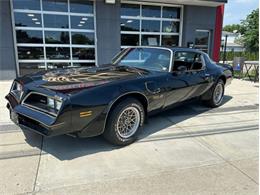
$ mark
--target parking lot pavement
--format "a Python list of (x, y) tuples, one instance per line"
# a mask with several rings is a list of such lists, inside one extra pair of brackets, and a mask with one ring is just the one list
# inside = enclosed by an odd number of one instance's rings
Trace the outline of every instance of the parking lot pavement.
[(0, 82), (0, 89), (0, 178), (0, 194), (21, 194), (25, 193), (40, 194), (178, 194), (258, 194), (259, 179), (258, 174), (258, 136), (258, 89), (259, 85), (248, 81), (233, 80), (232, 84), (227, 87), (223, 105), (219, 108), (209, 109), (196, 102), (167, 111), (151, 118), (140, 134), (137, 142), (129, 146), (121, 148), (113, 146), (107, 143), (100, 137), (84, 139), (73, 138), (68, 136), (62, 136), (51, 138), (44, 138), (33, 133), (22, 131), (10, 122), (3, 98), (8, 91), (11, 82)]

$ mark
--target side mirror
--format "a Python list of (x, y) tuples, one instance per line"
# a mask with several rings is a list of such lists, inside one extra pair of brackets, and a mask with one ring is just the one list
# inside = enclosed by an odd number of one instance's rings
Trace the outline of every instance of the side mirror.
[(187, 71), (187, 67), (185, 66), (179, 66), (178, 68), (177, 66), (177, 71), (182, 72), (183, 72)]

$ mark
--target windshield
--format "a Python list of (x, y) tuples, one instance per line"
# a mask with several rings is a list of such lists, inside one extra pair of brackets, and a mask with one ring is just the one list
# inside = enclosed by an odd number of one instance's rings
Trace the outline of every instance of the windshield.
[(171, 58), (171, 53), (169, 50), (161, 48), (127, 48), (120, 52), (112, 61), (113, 64), (121, 66), (127, 66), (145, 69), (147, 70), (160, 71), (168, 71), (169, 69)]

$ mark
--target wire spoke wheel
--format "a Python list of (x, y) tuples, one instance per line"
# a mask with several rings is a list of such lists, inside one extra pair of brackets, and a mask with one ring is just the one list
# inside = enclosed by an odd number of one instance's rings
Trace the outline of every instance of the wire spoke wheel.
[(140, 111), (135, 107), (131, 106), (124, 109), (120, 114), (117, 121), (116, 126), (116, 130), (120, 136), (121, 137), (126, 139), (127, 138), (131, 137), (137, 130), (140, 124), (141, 117), (140, 115)]

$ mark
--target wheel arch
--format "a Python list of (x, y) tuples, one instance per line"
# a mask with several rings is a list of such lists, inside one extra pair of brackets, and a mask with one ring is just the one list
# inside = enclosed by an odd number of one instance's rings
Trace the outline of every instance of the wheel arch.
[(221, 75), (218, 79), (219, 81), (220, 79), (223, 80), (225, 86), (226, 82), (226, 76), (225, 75)]
[(105, 117), (103, 132), (104, 132), (106, 127), (107, 121), (107, 119), (109, 115), (113, 109), (117, 105), (121, 102), (128, 98), (133, 98), (138, 100), (143, 105), (145, 113), (145, 117), (147, 117), (147, 112), (149, 103), (147, 98), (143, 93), (136, 91), (135, 92), (131, 92), (125, 93), (121, 95), (111, 102), (108, 107), (106, 114), (106, 119)]

